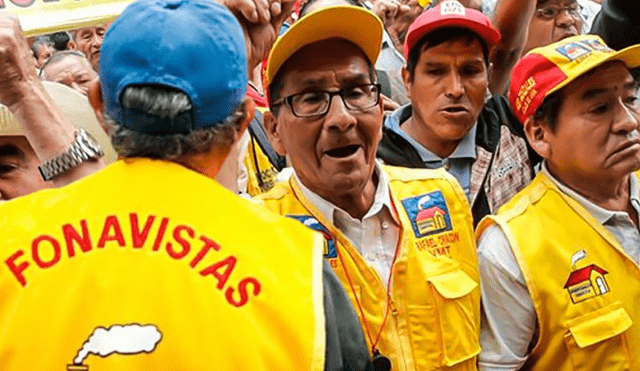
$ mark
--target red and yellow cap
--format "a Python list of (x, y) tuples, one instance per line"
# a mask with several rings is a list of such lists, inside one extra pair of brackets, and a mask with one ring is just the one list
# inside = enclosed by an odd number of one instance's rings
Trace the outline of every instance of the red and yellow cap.
[(532, 50), (519, 60), (513, 69), (509, 94), (509, 98), (512, 109), (522, 124), (540, 107), (547, 96), (561, 89), (580, 76), (608, 61), (619, 60), (625, 63), (628, 68), (635, 68), (640, 66), (640, 45), (632, 46), (617, 52), (607, 46), (600, 37), (593, 35), (582, 35), (563, 39), (562, 41)]
[(498, 43), (500, 39), (500, 35), (499, 31), (492, 27), (490, 20), (486, 15), (474, 9), (466, 8), (459, 2), (454, 0), (447, 0), (437, 6), (426, 11), (417, 18), (410, 26), (405, 39), (404, 52), (405, 59), (408, 59), (409, 53), (415, 44), (425, 35), (437, 29), (445, 27), (456, 27), (468, 29), (475, 33), (482, 38), (490, 49)]
[(340, 38), (345, 39), (360, 47), (372, 63), (376, 63), (382, 44), (383, 26), (381, 21), (373, 12), (359, 7), (348, 5), (340, 5), (323, 8), (306, 15), (294, 23), (275, 43), (270, 53), (267, 64), (265, 77), (267, 84), (271, 83), (272, 79), (285, 62), (294, 54), (305, 46), (318, 41), (333, 38)]

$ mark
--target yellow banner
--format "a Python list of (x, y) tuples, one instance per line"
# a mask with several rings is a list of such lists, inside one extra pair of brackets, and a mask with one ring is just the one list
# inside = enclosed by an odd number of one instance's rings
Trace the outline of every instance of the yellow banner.
[(132, 0), (0, 0), (0, 10), (5, 10), (19, 16), (21, 24), (26, 36), (31, 36), (50, 33), (65, 30), (69, 30), (98, 24), (113, 20), (117, 17)]

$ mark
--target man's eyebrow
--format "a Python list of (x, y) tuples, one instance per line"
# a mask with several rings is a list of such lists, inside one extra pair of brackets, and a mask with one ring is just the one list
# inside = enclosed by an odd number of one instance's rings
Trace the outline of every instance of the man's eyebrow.
[[(303, 79), (299, 82), (303, 89), (313, 88), (315, 87), (319, 88), (323, 88), (325, 83), (326, 83), (327, 79), (321, 78), (308, 77)], [(341, 82), (354, 83), (363, 83), (369, 81), (370, 77), (368, 73), (359, 73), (353, 74), (348, 76), (341, 79)]]
[(595, 98), (608, 92), (608, 89), (602, 88), (593, 88), (595, 89), (591, 89), (587, 90), (581, 94), (581, 99), (584, 100), (590, 100)]
[(342, 79), (342, 81), (352, 83), (361, 83), (366, 82), (370, 80), (370, 75), (367, 73), (358, 73), (346, 77)]
[[(590, 89), (581, 94), (581, 100), (590, 100), (596, 98), (601, 95), (605, 94), (610, 90), (605, 88), (593, 88), (595, 89)], [(639, 84), (637, 81), (632, 81), (623, 85), (623, 89), (629, 91), (638, 90)]]
[(17, 146), (9, 144), (4, 144), (6, 145), (0, 145), (0, 157), (12, 157), (10, 156), (24, 158), (24, 154)]

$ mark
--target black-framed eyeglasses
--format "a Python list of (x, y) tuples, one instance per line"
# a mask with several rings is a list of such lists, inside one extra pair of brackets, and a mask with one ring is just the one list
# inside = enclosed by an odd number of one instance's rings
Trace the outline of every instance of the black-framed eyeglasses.
[(552, 4), (548, 4), (536, 9), (536, 13), (538, 17), (548, 20), (552, 20), (557, 18), (557, 17), (562, 11), (566, 10), (571, 17), (575, 19), (583, 19), (581, 14), (582, 10), (582, 6), (577, 3), (575, 3), (568, 6), (563, 7)]
[(355, 111), (361, 111), (373, 107), (379, 103), (381, 86), (378, 84), (362, 84), (353, 86), (333, 92), (321, 90), (303, 92), (287, 96), (271, 104), (275, 106), (286, 104), (290, 107), (294, 116), (299, 117), (309, 117), (325, 115), (329, 110), (334, 96), (339, 95), (347, 109)]

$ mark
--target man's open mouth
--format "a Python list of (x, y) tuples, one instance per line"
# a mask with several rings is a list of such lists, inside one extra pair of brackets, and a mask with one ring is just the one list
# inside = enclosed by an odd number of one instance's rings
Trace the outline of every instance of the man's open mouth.
[(460, 105), (461, 106), (449, 106), (442, 109), (444, 111), (449, 113), (453, 113), (468, 112), (468, 108), (467, 110), (464, 106)]
[(331, 157), (342, 158), (348, 157), (356, 153), (360, 147), (359, 145), (347, 145), (349, 146), (340, 147), (329, 150), (325, 152), (325, 154)]

